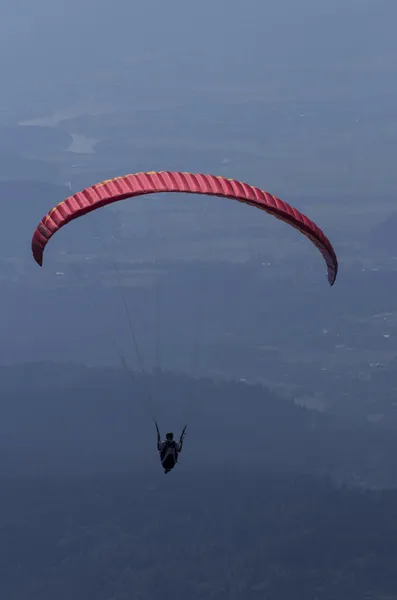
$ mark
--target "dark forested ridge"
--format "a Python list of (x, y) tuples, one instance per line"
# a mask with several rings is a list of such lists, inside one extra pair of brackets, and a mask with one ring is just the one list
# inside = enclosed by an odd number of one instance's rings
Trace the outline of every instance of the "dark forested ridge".
[(382, 431), (375, 424), (357, 425), (298, 406), (277, 396), (262, 386), (235, 382), (219, 382), (208, 379), (194, 379), (183, 375), (160, 373), (145, 378), (137, 374), (132, 380), (122, 370), (50, 363), (39, 363), (0, 368), (0, 403), (2, 414), (0, 422), (0, 468), (4, 474), (17, 472), (26, 475), (56, 473), (74, 474), (119, 469), (133, 462), (146, 468), (156, 463), (155, 434), (150, 412), (154, 408), (161, 428), (180, 430), (187, 418), (189, 426), (184, 459), (179, 467), (188, 471), (199, 466), (215, 465), (220, 468), (234, 463), (247, 469), (261, 469), (331, 476), (336, 481), (377, 487), (397, 485), (397, 437), (394, 431)]
[[(268, 598), (274, 600), (306, 599), (393, 600), (397, 597), (396, 561), (397, 557), (397, 491), (367, 490), (365, 486), (396, 485), (397, 442), (393, 431), (379, 431), (375, 425), (358, 426), (297, 406), (269, 392), (266, 388), (160, 372), (145, 378), (114, 369), (43, 363), (1, 368), (0, 473), (0, 597), (9, 600), (125, 600), (130, 599), (153, 600), (164, 594), (179, 600)], [(189, 428), (180, 462), (171, 475), (164, 476), (156, 453), (155, 434), (148, 410), (148, 389), (162, 428), (177, 430), (189, 415)]]
[(361, 492), (333, 488), (330, 484), (307, 477), (271, 475), (261, 470), (245, 472), (230, 465), (229, 469), (200, 469), (171, 477), (156, 473), (145, 474), (132, 468), (123, 474), (71, 479), (3, 480), (0, 517), (1, 597), (10, 600), (40, 599), (45, 600), (123, 600), (135, 598), (151, 600), (164, 595), (180, 600), (187, 598), (194, 600), (211, 598), (248, 600), (259, 598), (286, 600), (293, 598), (332, 600), (392, 599), (396, 598), (397, 520), (396, 492)]

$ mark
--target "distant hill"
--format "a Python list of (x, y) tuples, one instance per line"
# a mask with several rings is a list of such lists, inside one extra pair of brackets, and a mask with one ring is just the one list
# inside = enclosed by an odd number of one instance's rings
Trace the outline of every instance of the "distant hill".
[(0, 180), (4, 182), (9, 180), (26, 181), (39, 181), (52, 183), (56, 183), (62, 180), (62, 175), (60, 166), (51, 162), (23, 156), (9, 150), (5, 151), (0, 149)]
[(72, 136), (63, 130), (52, 127), (45, 127), (24, 125), (22, 126), (14, 126), (0, 127), (0, 152), (15, 152), (20, 155), (29, 157), (37, 155), (50, 155), (67, 149), (72, 141)]

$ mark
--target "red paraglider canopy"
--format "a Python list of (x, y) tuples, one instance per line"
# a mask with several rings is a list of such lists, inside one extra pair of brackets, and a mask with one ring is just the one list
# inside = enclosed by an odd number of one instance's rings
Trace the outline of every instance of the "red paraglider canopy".
[(338, 269), (337, 257), (331, 243), (318, 226), (299, 211), (283, 201), (260, 189), (232, 179), (211, 175), (162, 171), (131, 174), (104, 181), (66, 198), (50, 211), (39, 224), (34, 233), (32, 241), (32, 250), (35, 261), (42, 267), (44, 249), (50, 238), (62, 227), (72, 220), (108, 204), (131, 197), (160, 192), (171, 192), (190, 193), (223, 197), (236, 200), (261, 209), (292, 226), (309, 238), (322, 254), (327, 265), (330, 286), (334, 284)]

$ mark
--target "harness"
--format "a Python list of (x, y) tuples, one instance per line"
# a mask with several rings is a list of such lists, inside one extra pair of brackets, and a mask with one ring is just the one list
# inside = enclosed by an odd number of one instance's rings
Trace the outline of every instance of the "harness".
[(166, 441), (164, 448), (162, 449), (160, 454), (161, 462), (164, 463), (167, 459), (168, 457), (172, 456), (175, 462), (176, 463), (178, 459), (178, 454), (176, 450), (176, 444), (174, 440), (170, 441)]

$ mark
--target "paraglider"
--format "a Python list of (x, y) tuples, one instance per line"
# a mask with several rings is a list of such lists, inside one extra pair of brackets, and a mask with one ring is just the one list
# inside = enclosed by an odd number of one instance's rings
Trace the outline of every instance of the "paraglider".
[[(237, 201), (262, 210), (295, 228), (308, 238), (317, 248), (325, 259), (329, 284), (332, 286), (335, 282), (338, 270), (338, 261), (330, 241), (316, 224), (298, 210), (269, 193), (245, 183), (219, 176), (179, 172), (155, 172), (151, 172), (131, 174), (103, 181), (70, 196), (58, 204), (45, 215), (35, 230), (32, 239), (32, 251), (34, 260), (42, 267), (46, 245), (53, 235), (69, 222), (109, 204), (130, 198), (160, 192), (175, 192), (222, 197)], [(169, 473), (178, 462), (178, 456), (182, 450), (186, 426), (183, 430), (179, 442), (174, 441), (174, 436), (170, 431), (162, 441), (156, 421), (157, 447), (165, 474)], [(127, 307), (125, 306), (135, 346), (137, 345)], [(121, 356), (122, 364), (126, 363)]]

